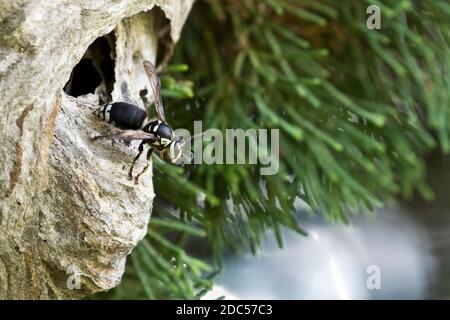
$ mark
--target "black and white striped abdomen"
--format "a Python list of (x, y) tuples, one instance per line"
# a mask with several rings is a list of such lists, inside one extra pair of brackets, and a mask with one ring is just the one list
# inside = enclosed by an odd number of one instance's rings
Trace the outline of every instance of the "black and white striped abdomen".
[(126, 129), (131, 129), (136, 130), (141, 128), (147, 116), (146, 112), (137, 106), (135, 105), (123, 102), (114, 102), (102, 106), (96, 110), (95, 114), (103, 120), (113, 124), (118, 127)]

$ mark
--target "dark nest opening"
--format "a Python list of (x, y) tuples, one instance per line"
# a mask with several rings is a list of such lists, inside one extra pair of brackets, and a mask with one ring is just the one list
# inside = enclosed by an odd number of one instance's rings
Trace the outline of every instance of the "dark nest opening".
[(114, 51), (114, 44), (115, 42), (114, 31), (109, 34), (98, 38), (91, 44), (82, 58), (72, 71), (69, 80), (63, 90), (70, 96), (77, 97), (91, 93), (99, 94), (100, 99), (103, 103), (110, 101), (115, 79), (114, 68), (115, 70)]
[[(116, 80), (115, 72), (116, 48), (116, 28), (108, 34), (98, 38), (90, 45), (81, 59), (72, 71), (69, 80), (64, 87), (65, 93), (76, 98), (87, 94), (95, 94), (99, 96), (99, 104), (111, 102), (112, 98), (112, 94)], [(167, 64), (168, 60), (173, 50), (173, 43), (170, 34), (170, 21), (159, 7), (155, 7), (151, 11), (145, 12), (141, 12), (125, 19), (128, 29), (141, 18), (152, 20), (157, 31), (158, 43), (156, 58), (156, 65), (160, 68)], [(148, 97), (150, 92), (144, 87), (139, 91), (139, 95), (145, 105), (149, 104)], [(140, 52), (134, 52), (133, 60), (136, 59), (135, 65), (141, 66), (142, 58)], [(123, 92), (123, 96), (126, 97), (127, 83), (122, 83), (120, 87)]]

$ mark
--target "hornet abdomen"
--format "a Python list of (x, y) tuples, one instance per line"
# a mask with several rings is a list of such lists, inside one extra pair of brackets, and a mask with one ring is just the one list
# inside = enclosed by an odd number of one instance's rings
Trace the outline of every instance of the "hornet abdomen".
[(96, 110), (96, 115), (106, 121), (115, 125), (120, 128), (136, 130), (141, 128), (147, 116), (146, 112), (137, 106), (135, 105), (123, 102), (114, 102), (102, 106)]

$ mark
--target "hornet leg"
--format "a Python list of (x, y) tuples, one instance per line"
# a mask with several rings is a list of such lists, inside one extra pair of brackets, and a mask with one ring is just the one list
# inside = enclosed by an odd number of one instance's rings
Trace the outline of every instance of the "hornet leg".
[(129, 180), (132, 180), (133, 178), (132, 174), (134, 166), (137, 160), (138, 160), (142, 153), (144, 149), (144, 142), (141, 142), (138, 149), (139, 152), (138, 153), (133, 160), (132, 164), (129, 170), (128, 175)]
[(146, 158), (147, 158), (147, 163), (143, 170), (135, 177), (135, 182), (136, 186), (138, 184), (138, 180), (140, 176), (144, 174), (148, 169), (150, 165), (150, 160), (153, 150), (153, 149), (151, 146), (149, 150), (148, 150)]
[(167, 150), (162, 150), (164, 151), (160, 151), (160, 156), (161, 160), (164, 160), (165, 155), (167, 152)]

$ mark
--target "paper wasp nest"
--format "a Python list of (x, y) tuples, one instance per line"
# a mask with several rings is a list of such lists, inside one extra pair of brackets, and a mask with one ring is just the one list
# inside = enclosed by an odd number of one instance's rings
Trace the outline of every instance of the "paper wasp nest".
[(142, 59), (156, 60), (164, 62), (170, 54), (172, 46), (177, 40), (193, 0), (74, 0), (69, 3), (61, 0), (0, 0), (0, 94), (1, 98), (0, 155), (1, 166), (0, 177), (0, 299), (33, 299), (78, 298), (94, 292), (110, 289), (118, 284), (124, 271), (126, 256), (146, 233), (154, 195), (150, 170), (137, 187), (127, 179), (127, 170), (133, 157), (137, 152), (135, 147), (107, 141), (91, 141), (91, 137), (105, 132), (109, 127), (94, 117), (90, 108), (107, 99), (135, 103), (142, 107), (152, 98), (142, 67)]

